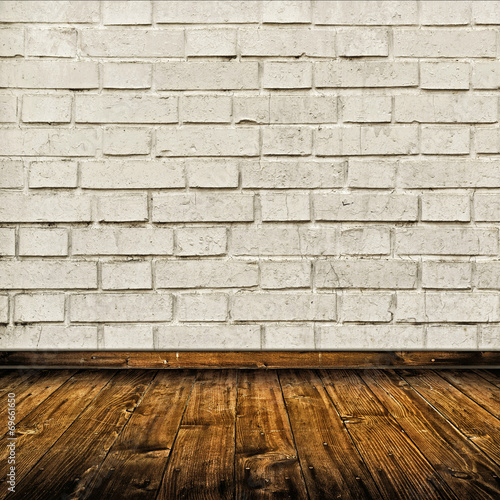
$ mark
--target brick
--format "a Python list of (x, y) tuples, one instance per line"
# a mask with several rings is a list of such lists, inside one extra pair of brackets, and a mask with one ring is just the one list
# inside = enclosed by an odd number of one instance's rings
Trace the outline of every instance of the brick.
[(312, 84), (312, 66), (310, 62), (265, 62), (264, 66), (262, 84), (263, 88), (270, 89), (282, 89), (305, 88), (311, 88)]
[(312, 154), (312, 129), (304, 127), (266, 127), (263, 132), (262, 147), (262, 153), (265, 155), (286, 155), (300, 156)]
[(240, 160), (226, 159), (191, 159), (184, 162), (188, 185), (191, 187), (202, 188), (234, 188), (238, 187), (239, 169)]
[(421, 196), (422, 221), (470, 221), (470, 200), (468, 196), (460, 195), (450, 195), (444, 194), (426, 193)]
[(340, 100), (340, 105), (343, 122), (390, 122), (392, 111), (392, 98), (389, 96), (371, 96), (342, 96)]
[(426, 292), (426, 317), (429, 322), (453, 322), (468, 323), (498, 321), (500, 316), (498, 295), (493, 293), (435, 292)]
[(498, 325), (481, 325), (481, 332), (479, 336), (478, 348), (482, 350), (494, 350), (498, 347), (500, 340), (500, 329)]
[(103, 227), (99, 228), (74, 228), (72, 231), (72, 250), (74, 255), (169, 255), (173, 254), (173, 229), (167, 228)]
[(87, 61), (82, 61), (74, 62), (70, 61), (48, 60), (17, 60), (12, 62), (0, 61), (0, 87), (12, 87), (40, 89), (95, 89), (99, 87), (98, 70), (98, 63)]
[(422, 288), (451, 289), (466, 289), (471, 287), (472, 264), (468, 262), (454, 262), (444, 261), (440, 262), (430, 261), (424, 261), (422, 264)]
[(500, 221), (500, 202), (498, 194), (482, 194), (476, 193), (474, 197), (474, 217), (476, 221), (489, 221), (493, 222)]
[(168, 321), (172, 320), (172, 296), (169, 294), (130, 294), (108, 293), (94, 294), (75, 294), (70, 297), (70, 320), (74, 322), (134, 322), (149, 321), (153, 322)]
[(337, 254), (336, 243), (337, 233), (335, 227), (309, 227), (290, 224), (274, 224), (261, 226), (237, 225), (233, 226), (230, 247), (230, 252), (234, 255), (252, 255), (256, 256), (267, 255), (289, 256), (298, 255), (333, 255)]
[(120, 350), (127, 349), (136, 350), (147, 349), (152, 350), (154, 349), (153, 330), (151, 325), (135, 325), (126, 324), (122, 325), (105, 325), (103, 332), (103, 343), (101, 347), (104, 349), (115, 350)]
[(477, 330), (477, 326), (433, 326), (427, 326), (426, 348), (438, 350), (442, 349), (447, 350), (473, 350), (477, 349), (478, 337)]
[(185, 348), (198, 350), (203, 349), (215, 351), (226, 350), (259, 350), (261, 347), (261, 334), (259, 325), (196, 325), (168, 326), (162, 325), (157, 328), (157, 340), (158, 344), (157, 349), (168, 350), (187, 349)]
[(416, 262), (404, 260), (367, 260), (344, 259), (335, 261), (321, 260), (316, 262), (314, 272), (315, 285), (319, 288), (366, 288), (408, 289), (416, 287), (417, 273), (417, 266)]
[(318, 328), (318, 341), (317, 348), (321, 350), (420, 350), (424, 347), (424, 330), (422, 326), (403, 325), (320, 325)]
[(388, 255), (391, 250), (391, 244), (390, 227), (364, 226), (366, 227), (357, 227), (342, 229), (340, 233), (340, 255)]
[(253, 194), (213, 193), (192, 193), (188, 194), (179, 194), (153, 195), (153, 221), (158, 222), (219, 222), (242, 221), (252, 221), (254, 217), (253, 210), (254, 203), (253, 198)]
[(159, 129), (156, 135), (157, 156), (257, 156), (259, 152), (259, 131), (251, 127), (232, 128), (228, 127), (206, 127), (197, 125), (175, 129), (171, 128)]
[(42, 194), (26, 195), (22, 193), (3, 193), (0, 197), (0, 222), (88, 222), (92, 220), (91, 199), (87, 197), (64, 194)]
[(498, 99), (494, 96), (479, 96), (436, 94), (430, 95), (401, 95), (395, 97), (395, 120), (398, 122), (441, 122), (454, 123), (458, 122), (467, 123), (493, 123), (497, 121), (498, 115)]
[(393, 62), (385, 61), (363, 61), (341, 60), (339, 61), (323, 61), (314, 63), (314, 69), (315, 83), (316, 87), (330, 88), (383, 87), (413, 87), (419, 85), (418, 62), (397, 61)]
[(260, 263), (261, 275), (261, 288), (266, 289), (308, 288), (311, 286), (311, 262), (302, 260), (300, 261), (263, 261)]
[(17, 120), (17, 98), (12, 95), (0, 95), (0, 123), (15, 123)]
[(311, 2), (295, 1), (284, 0), (286, 1), (274, 2), (262, 2), (262, 19), (264, 23), (282, 24), (301, 23), (311, 23)]
[(349, 221), (413, 221), (417, 220), (418, 214), (418, 197), (413, 195), (403, 194), (355, 194), (318, 193), (313, 195), (314, 216), (316, 220)]
[(423, 126), (421, 130), (421, 152), (424, 154), (437, 154), (441, 155), (445, 154), (453, 155), (468, 154), (470, 150), (470, 131), (469, 127), (453, 127), (431, 126)]
[(19, 255), (24, 256), (64, 256), (68, 255), (68, 231), (64, 228), (47, 228), (19, 227)]
[(347, 186), (355, 188), (391, 188), (395, 187), (396, 181), (396, 175), (399, 165), (399, 161), (389, 160), (364, 160), (350, 159), (348, 166)]
[(176, 229), (176, 245), (175, 254), (179, 256), (194, 256), (217, 255), (222, 255), (226, 253), (227, 247), (227, 232), (225, 227), (183, 227)]
[(0, 155), (45, 156), (66, 156), (73, 157), (94, 156), (96, 152), (99, 136), (98, 131), (91, 129), (79, 129), (32, 128), (28, 129), (2, 129), (3, 140), (0, 144)]
[(257, 62), (213, 62), (171, 61), (159, 63), (155, 66), (154, 83), (157, 90), (228, 90), (259, 89), (259, 67)]
[(74, 58), (77, 54), (77, 33), (75, 29), (67, 28), (54, 28), (48, 29), (28, 28), (26, 35), (26, 55), (31, 56), (59, 57), (68, 58)]
[(395, 29), (393, 33), (394, 53), (395, 57), (426, 57), (447, 58), (470, 57), (496, 57), (496, 34), (494, 30), (482, 29), (468, 29), (454, 30), (442, 28), (438, 29)]
[(104, 62), (102, 65), (102, 82), (103, 88), (116, 89), (146, 89), (151, 87), (152, 79), (152, 64), (133, 62)]
[(178, 320), (182, 322), (197, 321), (201, 322), (218, 321), (222, 322), (227, 320), (228, 310), (228, 297), (224, 294), (198, 294), (179, 294), (177, 297), (177, 308)]
[(172, 57), (184, 57), (184, 33), (182, 29), (162, 30), (98, 29), (85, 29), (80, 31), (80, 44), (82, 55), (96, 57), (145, 58)]
[(277, 293), (273, 294), (254, 292), (241, 292), (234, 295), (231, 311), (232, 318), (236, 321), (327, 321), (336, 319), (336, 294), (313, 293)]
[(500, 152), (500, 129), (496, 127), (489, 127), (485, 128), (476, 128), (474, 134), (474, 138), (475, 148), (477, 153), (496, 153)]
[(426, 323), (425, 306), (425, 293), (418, 292), (398, 291), (396, 295), (397, 308), (395, 309), (394, 318), (396, 322), (411, 323)]
[(242, 186), (245, 188), (273, 188), (277, 189), (288, 188), (332, 188), (342, 186), (345, 166), (344, 162), (334, 161), (308, 161), (301, 160), (297, 161), (249, 161), (243, 162), (241, 166), (242, 178)]
[(260, 21), (260, 4), (250, 4), (245, 1), (236, 1), (208, 4), (204, 1), (200, 0), (187, 0), (182, 2), (174, 1), (158, 1), (154, 2), (155, 8), (155, 20), (157, 23), (194, 24), (255, 23)]
[(121, 290), (144, 289), (152, 289), (152, 278), (151, 263), (146, 261), (122, 261), (118, 262), (102, 262), (102, 286), (103, 290)]
[(95, 262), (42, 260), (24, 260), (20, 261), (6, 261), (0, 262), (0, 287), (4, 289), (92, 289), (97, 287), (97, 266)]
[(475, 89), (496, 89), (500, 87), (500, 63), (497, 61), (476, 61), (473, 67), (472, 78), (472, 84)]
[(387, 322), (392, 321), (394, 305), (394, 294), (381, 292), (366, 292), (362, 293), (346, 293), (342, 295), (341, 300), (342, 307), (341, 317), (343, 322)]
[(144, 128), (122, 127), (109, 127), (104, 129), (103, 138), (103, 153), (107, 155), (115, 155), (119, 156), (132, 155), (142, 155), (149, 154), (151, 149), (151, 130)]
[(57, 123), (69, 123), (71, 120), (71, 111), (72, 99), (70, 95), (27, 95), (23, 96), (22, 122)]
[(458, 2), (450, 1), (428, 2), (425, 1), (420, 4), (420, 20), (423, 25), (466, 25), (470, 23), (471, 17), (471, 2)]
[(15, 256), (15, 228), (0, 227), (0, 256)]
[(338, 55), (342, 57), (384, 56), (388, 56), (389, 52), (389, 45), (388, 30), (385, 28), (368, 28), (350, 27), (348, 28), (341, 28), (337, 30), (337, 39)]
[(474, 23), (479, 24), (500, 24), (500, 6), (495, 2), (485, 1), (480, 0), (472, 2), (472, 15)]
[(312, 326), (308, 325), (296, 325), (292, 326), (284, 325), (266, 325), (263, 340), (262, 350), (267, 350), (314, 350), (315, 346), (314, 331)]
[(236, 56), (236, 50), (237, 30), (233, 29), (217, 29), (213, 28), (209, 29), (202, 28), (200, 29), (190, 29), (186, 30), (186, 56)]
[(261, 210), (263, 221), (307, 221), (311, 219), (308, 193), (284, 192), (265, 192), (260, 195)]
[(183, 169), (181, 163), (168, 160), (110, 160), (82, 162), (80, 166), (81, 172), (81, 187), (91, 189), (148, 189), (180, 188), (185, 186)]
[(102, 4), (102, 9), (103, 25), (149, 25), (152, 21), (152, 5), (150, 2), (138, 1), (104, 1)]
[(15, 296), (14, 305), (14, 322), (26, 323), (50, 321), (57, 322), (64, 321), (65, 309), (65, 298), (64, 294), (46, 294), (21, 294)]
[(230, 96), (208, 95), (188, 95), (183, 97), (181, 104), (181, 109), (180, 116), (183, 123), (231, 123), (232, 103)]
[(156, 284), (157, 288), (240, 288), (257, 286), (259, 277), (258, 267), (255, 263), (221, 260), (188, 260), (186, 261), (158, 261), (156, 264)]
[(0, 57), (7, 57), (24, 56), (24, 40), (25, 30), (22, 28), (4, 28), (0, 30)]
[(420, 254), (433, 255), (492, 255), (497, 253), (498, 249), (498, 234), (496, 229), (462, 228), (457, 227), (435, 226), (425, 226), (427, 227), (403, 228), (396, 228), (395, 235), (395, 249), (397, 254), (416, 255)]
[(37, 1), (10, 2), (2, 6), (2, 22), (7, 23), (15, 23), (19, 22), (30, 23), (95, 23), (99, 21), (99, 1), (88, 1), (76, 3), (72, 1), (52, 1), (48, 0), (41, 4)]
[(420, 66), (421, 88), (425, 89), (462, 90), (469, 89), (470, 84), (469, 79), (470, 65), (466, 62), (421, 62)]
[(57, 161), (51, 161), (31, 162), (29, 168), (29, 188), (76, 188), (78, 180), (78, 166), (77, 162), (65, 160), (59, 160)]
[(277, 56), (288, 57), (293, 56), (298, 57), (304, 55), (315, 57), (335, 57), (335, 32), (331, 30), (319, 29), (310, 30), (289, 28), (285, 30), (281, 28), (258, 28), (256, 29), (243, 29), (239, 30), (239, 45), (242, 56)]
[(270, 98), (270, 122), (273, 123), (335, 123), (337, 120), (337, 98), (333, 96), (273, 95)]
[(476, 286), (481, 289), (500, 289), (500, 262), (496, 261), (480, 261), (476, 262), (476, 276), (475, 280), (476, 282)]
[(0, 323), (5, 324), (7, 324), (9, 320), (9, 299), (7, 295), (4, 295), (0, 296)]
[(104, 221), (107, 222), (139, 222), (148, 220), (148, 198), (146, 193), (140, 193), (142, 194), (118, 195), (104, 196), (97, 198), (96, 216), (96, 220), (100, 222)]
[(241, 96), (235, 95), (233, 98), (233, 117), (235, 123), (255, 123), (270, 124), (270, 96), (258, 95), (260, 96)]

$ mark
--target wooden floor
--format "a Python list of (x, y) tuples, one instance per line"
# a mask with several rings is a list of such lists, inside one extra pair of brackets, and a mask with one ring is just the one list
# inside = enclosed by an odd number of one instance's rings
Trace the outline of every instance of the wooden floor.
[(0, 451), (0, 498), (25, 499), (160, 499), (308, 499), (500, 499), (500, 371), (486, 370), (155, 370), (7, 370), (0, 371), (1, 421), (6, 428), (7, 393), (16, 394), (16, 493), (7, 493), (7, 459), (6, 436)]

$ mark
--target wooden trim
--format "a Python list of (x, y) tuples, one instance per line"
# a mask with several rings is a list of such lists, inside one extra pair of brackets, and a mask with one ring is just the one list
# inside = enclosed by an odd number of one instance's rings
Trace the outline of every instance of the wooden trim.
[(162, 369), (201, 368), (376, 368), (407, 367), (429, 367), (436, 368), (467, 367), (500, 368), (500, 351), (481, 352), (477, 351), (347, 351), (241, 351), (233, 352), (181, 351), (177, 352), (147, 351), (114, 352), (104, 351), (40, 351), (36, 352), (20, 351), (0, 352), (0, 368), (141, 368)]

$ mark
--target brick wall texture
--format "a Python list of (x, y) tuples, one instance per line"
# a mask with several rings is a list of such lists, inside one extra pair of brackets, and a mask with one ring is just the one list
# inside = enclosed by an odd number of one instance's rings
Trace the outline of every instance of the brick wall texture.
[(499, 124), (500, 50), (500, 1), (36, 1), (3, 1), (0, 10), (0, 349), (283, 350), (500, 350), (500, 128)]

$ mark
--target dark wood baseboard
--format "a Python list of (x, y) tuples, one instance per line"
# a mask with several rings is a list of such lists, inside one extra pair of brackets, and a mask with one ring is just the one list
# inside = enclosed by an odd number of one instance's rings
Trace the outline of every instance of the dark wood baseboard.
[(0, 352), (0, 368), (131, 368), (172, 369), (195, 368), (247, 368), (251, 369), (282, 368), (356, 368), (427, 367), (438, 368), (467, 367), (500, 368), (500, 351), (479, 352), (475, 351), (367, 351), (360, 352), (354, 351), (251, 351), (224, 352), (190, 351), (169, 352), (137, 351), (125, 352), (93, 351), (42, 351), (38, 352), (16, 351)]

